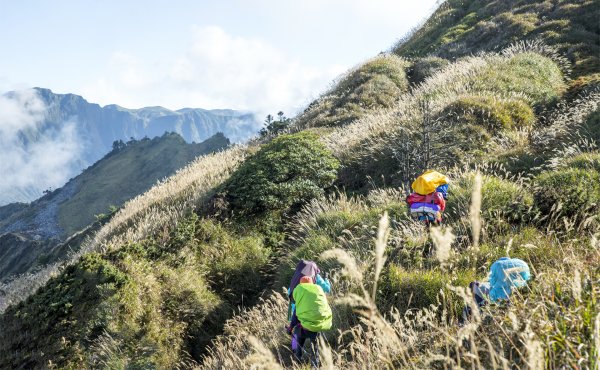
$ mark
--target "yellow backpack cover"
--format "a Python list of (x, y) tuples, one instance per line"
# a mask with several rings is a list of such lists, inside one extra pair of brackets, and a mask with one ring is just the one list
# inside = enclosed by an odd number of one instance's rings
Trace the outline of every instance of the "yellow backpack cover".
[(434, 192), (438, 186), (446, 184), (449, 182), (448, 178), (444, 175), (436, 171), (432, 170), (428, 170), (418, 177), (412, 184), (412, 189), (417, 193), (421, 195), (426, 195)]

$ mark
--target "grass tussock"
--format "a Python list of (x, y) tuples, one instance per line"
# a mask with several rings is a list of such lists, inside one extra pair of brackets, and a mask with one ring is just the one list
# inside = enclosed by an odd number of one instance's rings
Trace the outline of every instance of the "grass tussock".
[(409, 63), (394, 55), (381, 55), (366, 62), (351, 70), (339, 79), (335, 86), (314, 102), (300, 115), (295, 124), (297, 128), (319, 127), (326, 126), (330, 127), (346, 125), (364, 116), (374, 109), (392, 107), (400, 95), (408, 90), (408, 81), (406, 77), (406, 69)]

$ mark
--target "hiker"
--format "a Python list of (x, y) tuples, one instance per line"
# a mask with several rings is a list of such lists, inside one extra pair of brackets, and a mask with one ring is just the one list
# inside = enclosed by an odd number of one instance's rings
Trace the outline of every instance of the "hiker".
[(290, 325), (286, 328), (288, 333), (292, 336), (292, 349), (297, 360), (301, 360), (305, 340), (309, 339), (315, 355), (316, 366), (318, 367), (318, 347), (316, 341), (317, 336), (322, 331), (331, 329), (332, 323), (332, 312), (323, 289), (320, 285), (314, 283), (312, 278), (308, 276), (303, 276), (293, 290), (293, 298), (296, 303), (296, 308), (292, 315)]
[(445, 209), (449, 182), (446, 176), (434, 170), (428, 170), (414, 180), (411, 186), (414, 192), (409, 195), (406, 200), (409, 206), (411, 215), (420, 221), (424, 221), (428, 224), (433, 223), (440, 226), (442, 219), (442, 213)]
[(325, 293), (329, 294), (331, 290), (331, 284), (327, 278), (322, 278), (320, 274), (320, 270), (315, 262), (307, 260), (300, 260), (297, 265), (288, 289), (288, 297), (290, 301), (290, 304), (288, 308), (288, 322), (291, 321), (292, 316), (295, 309), (295, 302), (293, 296), (294, 289), (300, 282), (301, 278), (307, 276), (311, 278), (313, 282), (314, 282), (322, 288)]
[[(490, 268), (489, 282), (482, 282), (474, 281), (469, 284), (469, 288), (473, 295), (475, 302), (478, 307), (483, 307), (489, 302), (494, 303), (504, 301), (509, 301), (512, 294), (515, 290), (526, 286), (531, 277), (529, 267), (525, 261), (516, 258), (502, 257), (493, 263)], [(467, 305), (463, 311), (463, 319), (468, 319), (471, 313), (470, 309)]]

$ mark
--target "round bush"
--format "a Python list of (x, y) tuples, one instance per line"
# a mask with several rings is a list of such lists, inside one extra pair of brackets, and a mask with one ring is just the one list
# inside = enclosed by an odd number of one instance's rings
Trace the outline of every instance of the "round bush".
[(339, 163), (313, 133), (302, 132), (296, 134), (280, 136), (264, 146), (254, 155), (245, 161), (224, 185), (224, 191), (231, 208), (243, 214), (258, 214), (273, 211), (285, 211), (291, 207), (299, 205), (308, 200), (323, 195), (324, 189), (331, 186), (336, 177)]
[(531, 107), (524, 101), (520, 99), (499, 99), (495, 97), (484, 95), (469, 95), (460, 97), (443, 110), (442, 115), (461, 124), (473, 125), (475, 126), (479, 125), (484, 127), (493, 132), (503, 129), (509, 129), (527, 127), (532, 125), (535, 121), (535, 115)]
[(591, 214), (599, 214), (598, 207), (600, 203), (600, 174), (597, 170), (576, 168), (563, 169), (565, 170), (543, 172), (534, 179), (534, 196), (535, 202), (542, 214), (547, 215), (553, 211), (558, 212), (561, 216), (570, 217), (577, 216), (585, 218)]
[(531, 52), (526, 52), (513, 55), (508, 58), (501, 58), (470, 78), (470, 84), (477, 91), (488, 91), (501, 94), (506, 93), (523, 93), (533, 105), (546, 105), (556, 102), (567, 88), (560, 67), (553, 61), (547, 57)]
[(370, 60), (351, 71), (345, 78), (341, 80), (337, 87), (333, 91), (334, 94), (339, 94), (349, 90), (355, 90), (367, 83), (372, 79), (376, 77), (384, 77), (393, 83), (398, 89), (405, 90), (408, 88), (408, 82), (406, 78), (405, 70), (406, 62), (402, 59), (396, 56), (390, 55), (381, 55)]

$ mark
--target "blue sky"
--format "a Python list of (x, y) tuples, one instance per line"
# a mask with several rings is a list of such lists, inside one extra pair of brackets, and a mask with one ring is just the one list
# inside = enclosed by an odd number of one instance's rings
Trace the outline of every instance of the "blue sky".
[(172, 109), (187, 107), (246, 109), (262, 113), (283, 110), (292, 114), (321, 93), (340, 73), (386, 49), (424, 19), (434, 8), (436, 0), (409, 1), (399, 0), (231, 0), (227, 1), (137, 0), (56, 0), (34, 1), (0, 0), (0, 91), (39, 86), (61, 93), (74, 93), (82, 95), (89, 101), (104, 105), (114, 103), (130, 108), (159, 105)]

